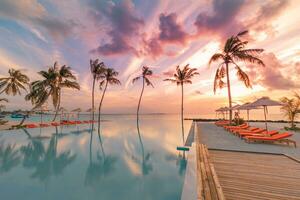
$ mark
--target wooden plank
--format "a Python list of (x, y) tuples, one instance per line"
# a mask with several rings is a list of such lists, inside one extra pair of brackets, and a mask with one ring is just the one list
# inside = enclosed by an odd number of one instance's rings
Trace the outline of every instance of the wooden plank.
[(226, 199), (262, 199), (283, 200), (287, 199), (292, 200), (300, 200), (300, 164), (284, 156), (280, 155), (260, 154), (236, 152), (224, 151), (219, 151), (209, 150), (210, 157), (210, 162), (212, 162)]
[(206, 149), (207, 148), (203, 145), (202, 144), (201, 149), (203, 155), (205, 167), (205, 170), (207, 174), (209, 187), (210, 188), (211, 198), (214, 199), (218, 199), (218, 196), (215, 183), (213, 177), (210, 166), (209, 167), (208, 156)]
[(221, 186), (217, 175), (214, 168), (213, 164), (211, 163), (209, 153), (207, 148), (205, 148), (206, 156), (207, 154), (208, 161), (212, 175), (213, 180), (215, 185), (217, 195), (219, 200), (225, 200), (225, 197)]
[(202, 179), (204, 194), (205, 199), (211, 200), (212, 199), (211, 194), (210, 188), (209, 186), (209, 182), (205, 168), (203, 153), (202, 148), (203, 144), (199, 145), (200, 161), (200, 167)]
[(197, 188), (198, 200), (203, 200), (204, 198), (204, 192), (202, 180), (201, 169), (200, 159), (199, 146), (200, 145), (197, 141), (196, 146), (196, 151), (197, 163), (196, 161), (197, 165)]

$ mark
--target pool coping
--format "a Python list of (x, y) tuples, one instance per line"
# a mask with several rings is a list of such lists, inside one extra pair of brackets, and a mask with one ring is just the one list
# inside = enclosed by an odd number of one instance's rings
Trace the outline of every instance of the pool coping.
[(194, 139), (188, 152), (187, 160), (187, 164), (184, 181), (181, 197), (181, 200), (197, 200), (198, 196), (198, 192), (197, 190), (198, 182), (197, 184), (198, 179), (197, 170), (197, 160), (196, 143), (198, 140), (197, 134), (195, 134), (195, 128), (197, 128), (196, 124), (197, 123), (193, 122), (190, 129), (191, 130), (187, 138), (189, 138), (190, 133), (191, 134), (193, 134)]

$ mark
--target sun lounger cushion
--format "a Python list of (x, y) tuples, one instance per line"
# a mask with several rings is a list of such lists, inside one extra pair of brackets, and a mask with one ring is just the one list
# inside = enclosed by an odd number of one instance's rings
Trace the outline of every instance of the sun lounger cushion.
[(282, 139), (287, 138), (293, 135), (293, 134), (286, 132), (284, 133), (282, 133), (271, 136), (246, 136), (247, 139), (265, 140), (269, 140), (271, 141), (278, 140)]

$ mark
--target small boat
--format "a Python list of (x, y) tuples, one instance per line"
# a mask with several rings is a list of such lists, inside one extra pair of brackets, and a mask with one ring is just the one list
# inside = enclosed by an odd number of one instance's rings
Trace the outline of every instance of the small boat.
[(11, 113), (11, 118), (23, 118), (27, 116), (28, 115), (26, 115), (19, 113), (13, 113), (12, 115)]

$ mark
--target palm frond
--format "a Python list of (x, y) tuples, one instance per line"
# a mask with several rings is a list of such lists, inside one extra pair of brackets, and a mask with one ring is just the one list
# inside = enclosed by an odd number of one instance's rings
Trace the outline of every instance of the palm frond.
[(177, 79), (173, 79), (167, 78), (169, 79), (165, 79), (162, 81), (168, 81), (172, 83), (177, 83), (175, 84), (179, 85), (183, 82)]
[(151, 82), (146, 76), (145, 78), (144, 78), (147, 86), (150, 86), (148, 85), (152, 86), (153, 89), (154, 87), (154, 86)]
[(242, 31), (237, 34), (238, 37), (245, 35), (250, 31), (246, 30), (244, 31)]
[(221, 59), (225, 59), (224, 58), (223, 54), (219, 53), (214, 54), (210, 59), (209, 62), (209, 66), (210, 66), (212, 62), (215, 62)]
[(260, 59), (249, 54), (239, 52), (235, 52), (237, 53), (233, 54), (233, 56), (236, 60), (241, 61), (248, 62), (259, 65), (264, 66), (265, 66), (264, 62)]
[(103, 80), (99, 82), (99, 89), (102, 90), (104, 85), (105, 85), (106, 81), (107, 80)]
[(141, 77), (139, 76), (134, 78), (133, 77), (132, 82), (133, 84), (138, 81)]
[(214, 80), (214, 92), (215, 94), (218, 88), (220, 88), (221, 89), (225, 87), (226, 85), (227, 84), (223, 81), (223, 77), (224, 79), (226, 75), (226, 70), (224, 66), (223, 65), (219, 67), (216, 71), (215, 77)]
[(67, 88), (71, 88), (75, 89), (80, 90), (80, 86), (76, 81), (72, 81), (65, 79), (67, 80), (64, 80), (61, 84), (60, 82), (60, 86), (59, 84), (60, 88), (64, 88), (63, 87)]
[(244, 83), (247, 88), (252, 88), (249, 77), (248, 76), (237, 64), (236, 66), (237, 72), (237, 76), (239, 80), (244, 82)]
[(251, 56), (257, 55), (263, 52), (265, 50), (263, 49), (243, 49), (245, 50), (240, 50), (241, 53), (246, 54), (253, 55)]

